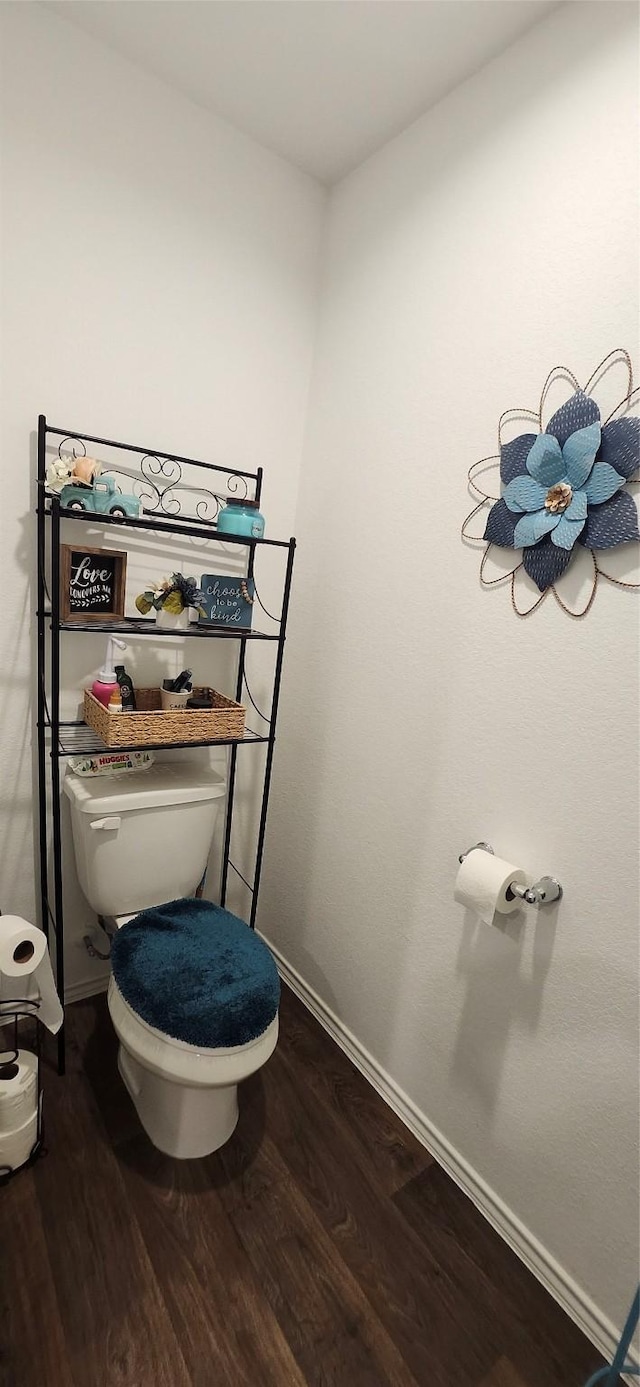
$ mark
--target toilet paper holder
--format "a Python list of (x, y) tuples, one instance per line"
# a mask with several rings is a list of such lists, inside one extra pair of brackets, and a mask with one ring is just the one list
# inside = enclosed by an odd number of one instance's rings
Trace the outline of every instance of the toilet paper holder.
[[(546, 905), (561, 899), (563, 894), (563, 889), (558, 880), (550, 876), (543, 876), (530, 887), (525, 887), (516, 882), (511, 883), (507, 892), (507, 899), (519, 898), (524, 902), (531, 905)], [(494, 855), (494, 848), (488, 842), (478, 842), (465, 852), (459, 855), (458, 862), (462, 863), (468, 854), (475, 849), (480, 849)]]
[[(11, 1138), (11, 1134), (0, 1133), (0, 1190), (21, 1170), (34, 1163), (37, 1158), (44, 1153), (43, 1132), (42, 1051), (42, 1024), (39, 1017), (40, 1001), (13, 998), (0, 1000), (0, 1078), (9, 1079), (16, 1077), (16, 1071), (19, 1067), (21, 1051), (27, 1051), (36, 1060), (36, 1110), (30, 1122), (35, 1119), (35, 1138), (24, 1159), (17, 1165), (5, 1163), (6, 1147), (3, 1151), (3, 1136)], [(32, 1034), (25, 1034), (25, 1024), (32, 1022)]]

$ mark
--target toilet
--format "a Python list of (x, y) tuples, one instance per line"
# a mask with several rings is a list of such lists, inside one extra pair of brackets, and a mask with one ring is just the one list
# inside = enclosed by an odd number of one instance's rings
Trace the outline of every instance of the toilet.
[(237, 1085), (263, 1065), (275, 1049), (278, 1037), (279, 978), (273, 957), (258, 936), (242, 921), (214, 903), (193, 897), (203, 876), (226, 786), (222, 776), (194, 762), (167, 761), (122, 776), (87, 778), (68, 773), (63, 786), (69, 800), (78, 879), (89, 904), (114, 932), (108, 1007), (119, 1042), (118, 1068), (148, 1136), (161, 1151), (176, 1158), (202, 1157), (221, 1147), (233, 1133), (238, 1117)]

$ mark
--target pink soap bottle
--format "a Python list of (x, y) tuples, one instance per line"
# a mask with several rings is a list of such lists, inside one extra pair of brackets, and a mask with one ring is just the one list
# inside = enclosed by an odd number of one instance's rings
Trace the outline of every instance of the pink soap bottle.
[(104, 667), (100, 671), (92, 686), (91, 692), (104, 706), (108, 707), (111, 694), (113, 690), (119, 688), (115, 669), (113, 647), (117, 647), (121, 650), (126, 650), (126, 643), (112, 635), (108, 640)]

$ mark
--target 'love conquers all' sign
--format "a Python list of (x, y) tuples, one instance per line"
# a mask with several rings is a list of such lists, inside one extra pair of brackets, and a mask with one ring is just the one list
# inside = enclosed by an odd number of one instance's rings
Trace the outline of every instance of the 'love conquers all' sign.
[(126, 554), (118, 551), (62, 545), (61, 550), (61, 621), (93, 621), (97, 622), (123, 618), (126, 574)]

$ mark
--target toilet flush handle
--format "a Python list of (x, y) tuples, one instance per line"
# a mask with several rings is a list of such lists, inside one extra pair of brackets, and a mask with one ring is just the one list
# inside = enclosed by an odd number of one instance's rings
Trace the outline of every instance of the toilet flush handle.
[(90, 822), (90, 828), (95, 831), (100, 830), (117, 830), (121, 824), (121, 816), (109, 816), (99, 819), (95, 819)]

